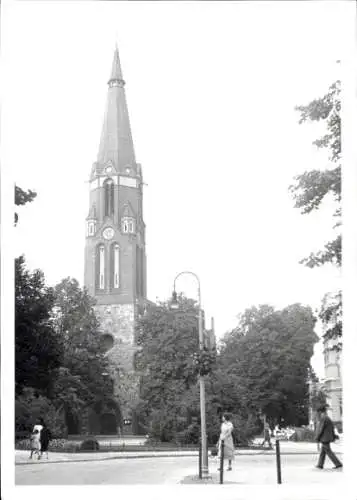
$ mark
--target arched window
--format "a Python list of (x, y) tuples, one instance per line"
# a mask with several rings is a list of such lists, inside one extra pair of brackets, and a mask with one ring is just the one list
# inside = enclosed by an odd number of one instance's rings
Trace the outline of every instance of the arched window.
[(87, 231), (88, 236), (93, 236), (95, 231), (94, 230), (94, 222), (89, 222), (88, 225), (88, 233)]
[(100, 338), (100, 349), (102, 353), (105, 353), (112, 349), (114, 345), (114, 337), (109, 333), (104, 333)]
[(113, 242), (110, 247), (110, 263), (109, 261), (110, 271), (109, 273), (110, 277), (110, 287), (111, 291), (120, 289), (120, 248), (118, 242)]
[(120, 249), (118, 244), (114, 244), (114, 270), (113, 281), (114, 287), (115, 289), (119, 288), (120, 282)]
[(127, 233), (134, 234), (135, 232), (135, 222), (134, 218), (125, 216), (126, 217), (122, 217), (121, 224), (122, 231), (123, 233)]
[(106, 179), (104, 183), (105, 208), (105, 216), (112, 216), (114, 213), (114, 183), (112, 179)]
[(98, 279), (97, 284), (98, 288), (104, 290), (105, 284), (105, 252), (104, 245), (100, 245), (98, 248), (98, 261), (99, 259), (98, 266)]

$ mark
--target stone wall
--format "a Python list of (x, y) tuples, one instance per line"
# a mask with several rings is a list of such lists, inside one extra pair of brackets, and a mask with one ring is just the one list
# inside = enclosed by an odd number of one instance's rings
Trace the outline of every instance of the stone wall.
[(135, 407), (137, 403), (139, 395), (139, 378), (134, 369), (134, 356), (138, 348), (135, 344), (135, 308), (134, 304), (119, 304), (114, 305), (97, 305), (95, 310), (100, 321), (102, 334), (113, 336), (113, 347), (108, 351), (107, 355), (110, 362), (111, 370), (110, 374), (114, 382), (114, 397), (118, 401), (123, 419), (132, 419), (132, 411)]

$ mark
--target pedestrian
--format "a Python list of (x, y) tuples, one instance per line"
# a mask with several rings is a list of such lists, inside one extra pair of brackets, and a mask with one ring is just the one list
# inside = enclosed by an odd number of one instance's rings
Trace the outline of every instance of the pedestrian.
[(34, 425), (32, 433), (34, 434), (38, 434), (39, 444), (39, 450), (37, 454), (38, 456), (38, 460), (40, 460), (41, 456), (41, 452), (40, 454), (41, 448), (41, 432), (43, 428), (43, 424), (42, 426), (41, 421), (39, 418), (36, 420), (36, 424)]
[(281, 436), (281, 427), (279, 423), (277, 423), (274, 429), (274, 435), (276, 439), (279, 439)]
[(36, 430), (38, 430), (40, 434), (41, 433), (43, 426), (41, 423), (41, 420), (43, 419), (38, 418), (37, 420), (36, 418), (36, 423), (33, 428), (33, 433)]
[(222, 418), (221, 431), (218, 443), (217, 442), (218, 452), (219, 459), (221, 456), (222, 443), (224, 440), (224, 454), (223, 458), (228, 460), (228, 467), (227, 471), (232, 471), (232, 462), (234, 459), (234, 446), (232, 433), (233, 431), (233, 425), (231, 421), (231, 416), (229, 413), (225, 413)]
[(336, 469), (342, 468), (343, 465), (332, 450), (331, 451), (330, 443), (335, 441), (336, 437), (333, 423), (329, 416), (327, 415), (326, 406), (321, 406), (318, 410), (319, 420), (317, 428), (316, 437), (316, 441), (321, 444), (321, 448), (318, 463), (315, 468), (323, 469), (326, 455), (328, 456), (333, 463)]
[(268, 423), (265, 423), (264, 428), (264, 440), (262, 444), (263, 448), (266, 442), (267, 443), (268, 443), (269, 448), (272, 449), (271, 438), (271, 432)]
[(30, 440), (30, 458), (29, 456), (30, 460), (34, 454), (37, 454), (39, 460), (41, 447), (40, 444), (40, 433), (38, 429), (34, 429), (31, 435)]
[(48, 460), (48, 449), (49, 443), (51, 439), (51, 435), (50, 431), (45, 423), (43, 418), (40, 418), (39, 420), (41, 424), (42, 428), (42, 429), (40, 433), (41, 453), (41, 458), (46, 451), (47, 457)]

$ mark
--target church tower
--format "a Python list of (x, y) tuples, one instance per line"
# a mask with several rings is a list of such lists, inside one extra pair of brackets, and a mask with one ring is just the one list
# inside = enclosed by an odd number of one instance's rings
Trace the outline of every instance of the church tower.
[(89, 212), (86, 221), (85, 266), (84, 283), (90, 294), (97, 300), (96, 311), (101, 324), (101, 342), (111, 365), (111, 376), (114, 382), (114, 397), (120, 408), (121, 422), (116, 421), (116, 426), (127, 433), (135, 432), (135, 416), (133, 412), (138, 395), (138, 382), (134, 367), (134, 358), (137, 347), (135, 341), (135, 323), (137, 316), (146, 303), (146, 273), (145, 228), (143, 217), (143, 182), (141, 166), (136, 162), (128, 112), (118, 48), (115, 49), (110, 79), (108, 83), (108, 92), (104, 120), (97, 159), (91, 169), (89, 187)]

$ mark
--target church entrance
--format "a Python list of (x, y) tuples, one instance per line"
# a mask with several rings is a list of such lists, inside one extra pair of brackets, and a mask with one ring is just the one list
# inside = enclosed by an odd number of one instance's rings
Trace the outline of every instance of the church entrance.
[(90, 423), (90, 432), (94, 434), (105, 435), (117, 435), (122, 424), (122, 418), (119, 406), (115, 400), (111, 398), (104, 398), (103, 400), (99, 401), (92, 407)]
[(117, 422), (115, 414), (111, 412), (112, 413), (104, 413), (100, 415), (100, 434), (104, 435), (117, 434)]

